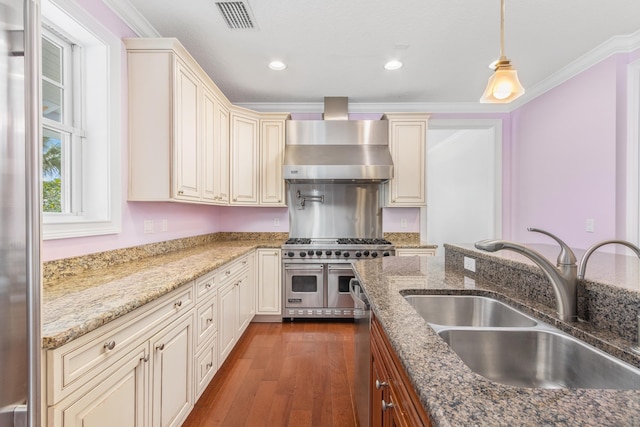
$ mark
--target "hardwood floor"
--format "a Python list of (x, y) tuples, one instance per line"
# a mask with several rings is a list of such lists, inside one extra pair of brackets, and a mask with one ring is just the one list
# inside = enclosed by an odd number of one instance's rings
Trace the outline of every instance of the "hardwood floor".
[(351, 427), (356, 425), (353, 392), (354, 368), (354, 344), (355, 324), (345, 322), (305, 321), (278, 323), (252, 323), (199, 400), (183, 426), (188, 427), (221, 426), (230, 427), (281, 426), (302, 427), (306, 426)]

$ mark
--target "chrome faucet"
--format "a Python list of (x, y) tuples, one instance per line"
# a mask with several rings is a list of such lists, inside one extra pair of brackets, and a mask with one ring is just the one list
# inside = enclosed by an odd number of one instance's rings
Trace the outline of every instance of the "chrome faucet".
[(544, 234), (552, 238), (560, 245), (561, 249), (557, 259), (557, 266), (553, 265), (550, 261), (537, 251), (526, 247), (520, 244), (503, 240), (485, 240), (475, 243), (475, 248), (490, 252), (495, 252), (501, 250), (510, 250), (521, 254), (530, 259), (539, 266), (551, 283), (556, 299), (557, 313), (561, 321), (577, 321), (577, 271), (576, 258), (573, 252), (564, 242), (554, 235), (546, 231), (535, 228), (527, 228), (528, 231)]
[(592, 253), (598, 248), (607, 244), (618, 244), (623, 245), (634, 251), (640, 259), (640, 248), (631, 243), (627, 241), (621, 240), (605, 240), (597, 243), (592, 246), (586, 251), (581, 260), (578, 269), (578, 279), (584, 279), (585, 272), (586, 270), (587, 262)]

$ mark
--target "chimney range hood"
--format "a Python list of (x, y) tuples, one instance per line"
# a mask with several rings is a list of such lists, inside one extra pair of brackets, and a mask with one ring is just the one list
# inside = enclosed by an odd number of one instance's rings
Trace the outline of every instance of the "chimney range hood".
[(286, 125), (286, 134), (284, 168), (284, 179), (290, 182), (338, 182), (342, 181), (353, 182), (382, 182), (393, 178), (393, 165), (388, 145), (388, 122), (384, 120), (347, 120), (347, 98), (334, 98), (325, 98), (325, 109), (324, 120), (287, 120)]

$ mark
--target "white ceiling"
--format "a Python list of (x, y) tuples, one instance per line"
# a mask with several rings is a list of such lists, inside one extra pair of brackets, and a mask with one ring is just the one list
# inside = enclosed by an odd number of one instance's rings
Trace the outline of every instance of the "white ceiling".
[[(477, 103), (491, 73), (488, 64), (499, 56), (500, 1), (495, 0), (245, 0), (253, 13), (258, 30), (229, 30), (213, 0), (106, 0), (122, 16), (123, 4), (133, 5), (161, 37), (177, 37), (232, 102), (240, 104), (261, 103), (318, 103), (326, 96), (348, 96), (350, 103), (430, 103), (443, 104)], [(518, 71), (522, 83), (529, 92), (543, 86), (557, 73), (615, 36), (623, 35), (627, 47), (640, 47), (640, 0), (506, 0), (506, 54)], [(383, 64), (390, 59), (400, 59), (405, 66), (397, 71), (384, 71)], [(289, 66), (285, 71), (275, 72), (266, 67), (274, 59), (283, 61)], [(144, 35), (149, 36), (153, 32), (143, 24)], [(127, 20), (133, 22), (130, 11)]]

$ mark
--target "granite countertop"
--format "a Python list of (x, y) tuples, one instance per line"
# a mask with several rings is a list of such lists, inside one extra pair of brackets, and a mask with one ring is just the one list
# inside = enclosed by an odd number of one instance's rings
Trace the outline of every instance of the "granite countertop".
[[(584, 425), (615, 426), (640, 424), (640, 391), (626, 390), (558, 389), (535, 389), (503, 385), (489, 380), (471, 371), (415, 310), (404, 299), (401, 293), (437, 293), (444, 294), (467, 293), (493, 296), (513, 304), (512, 297), (485, 281), (472, 279), (456, 272), (445, 271), (443, 257), (390, 257), (354, 263), (356, 272), (370, 300), (373, 312), (379, 320), (434, 426), (510, 425)], [(516, 301), (526, 307), (527, 301)], [(527, 312), (537, 317), (535, 312)]]
[(279, 240), (223, 240), (172, 251), (167, 253), (112, 265), (103, 265), (99, 262), (100, 268), (87, 268), (83, 272), (66, 277), (61, 275), (45, 281), (43, 289), (43, 305), (42, 316), (43, 320), (42, 343), (44, 349), (51, 349), (59, 347), (178, 288), (183, 285), (257, 248), (279, 248), (283, 242)]
[(419, 233), (390, 232), (388, 233), (384, 233), (384, 238), (388, 240), (393, 243), (396, 248), (414, 248), (435, 249), (439, 247), (434, 244), (421, 243)]

